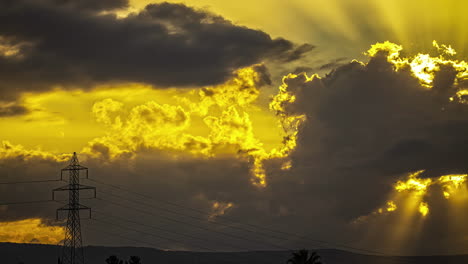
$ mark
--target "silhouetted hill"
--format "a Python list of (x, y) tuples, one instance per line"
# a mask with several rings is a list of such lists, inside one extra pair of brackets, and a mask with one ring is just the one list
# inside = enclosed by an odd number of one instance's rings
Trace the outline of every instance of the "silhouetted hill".
[[(164, 251), (152, 248), (126, 247), (112, 247), (90, 246), (85, 248), (86, 264), (105, 264), (105, 259), (110, 255), (116, 255), (122, 258), (127, 259), (131, 255), (136, 255), (141, 257), (143, 264), (231, 264), (239, 263), (246, 264), (285, 264), (287, 259), (290, 257), (290, 252), (280, 251), (268, 251), (238, 252), (232, 253), (228, 252), (220, 253), (215, 252), (211, 253), (175, 251)], [(317, 251), (325, 264), (418, 264), (457, 264), (468, 263), (468, 255), (444, 256), (425, 256), (403, 257), (385, 257), (365, 255), (332, 249), (323, 249)], [(0, 264), (16, 264), (21, 261), (27, 264), (53, 264), (57, 263), (57, 256), (60, 249), (56, 246), (33, 244), (0, 243)]]

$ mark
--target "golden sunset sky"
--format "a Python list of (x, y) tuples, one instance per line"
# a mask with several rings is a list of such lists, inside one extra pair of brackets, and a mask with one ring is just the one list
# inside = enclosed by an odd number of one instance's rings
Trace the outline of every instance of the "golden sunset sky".
[[(249, 223), (297, 233), (305, 230), (318, 240), (391, 254), (459, 254), (468, 252), (467, 174), (468, 90), (467, 3), (462, 1), (301, 0), (222, 1), (218, 0), (157, 1), (153, 0), (110, 0), (97, 3), (91, 1), (23, 0), (0, 5), (0, 182), (56, 179), (60, 169), (66, 166), (72, 152), (77, 152), (84, 166), (89, 167), (94, 178), (107, 183), (115, 183), (205, 212), (203, 226), (227, 216)], [(48, 199), (54, 185), (0, 185), (0, 229), (0, 242), (44, 243), (53, 244), (61, 241), (63, 223), (53, 223), (55, 205), (33, 208), (6, 204), (10, 202)], [(117, 241), (89, 232), (85, 244), (127, 245), (125, 241)], [(162, 248), (194, 250), (193, 240), (181, 245), (158, 241)], [(281, 241), (285, 247), (307, 247), (313, 243), (308, 240)], [(201, 232), (176, 223), (166, 223), (167, 227), (193, 234)], [(109, 205), (90, 200), (84, 202), (99, 210)], [(272, 249), (265, 245), (247, 244), (251, 250)], [(126, 218), (133, 214), (120, 208), (117, 212)], [(203, 231), (200, 236), (220, 240), (214, 235)], [(145, 218), (151, 224), (161, 219)]]

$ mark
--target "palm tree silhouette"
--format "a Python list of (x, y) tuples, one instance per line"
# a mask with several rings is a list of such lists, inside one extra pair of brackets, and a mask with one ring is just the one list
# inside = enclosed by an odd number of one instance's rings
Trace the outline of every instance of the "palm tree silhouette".
[(136, 256), (130, 256), (130, 259), (125, 263), (130, 264), (141, 264), (141, 260), (140, 257)]
[(117, 256), (113, 255), (111, 256), (106, 259), (106, 263), (109, 264), (123, 264), (123, 261), (118, 258)]
[(287, 261), (287, 264), (291, 263), (292, 264), (322, 264), (320, 260), (320, 256), (315, 252), (311, 252), (310, 257), (309, 255), (309, 251), (304, 249), (292, 253), (292, 257)]

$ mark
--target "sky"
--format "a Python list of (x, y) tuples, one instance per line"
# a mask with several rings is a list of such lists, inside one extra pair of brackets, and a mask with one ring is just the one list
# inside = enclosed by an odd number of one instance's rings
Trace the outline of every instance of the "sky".
[(271, 250), (302, 248), (338, 248), (364, 253), (398, 255), (468, 254), (468, 204), (466, 152), (468, 144), (468, 75), (465, 3), (460, 1), (301, 0), (237, 1), (194, 0), (190, 1), (110, 0), (0, 0), (0, 202), (0, 242), (58, 244), (64, 237), (65, 213), (56, 220), (55, 209), (67, 200), (66, 194), (57, 194), (58, 203), (50, 202), (52, 189), (62, 186), (65, 182), (17, 183), (60, 179), (60, 169), (67, 166), (73, 152), (77, 152), (81, 164), (89, 168), (89, 179), (82, 179), (82, 184), (97, 186), (97, 199), (92, 199), (92, 193), (83, 190), (82, 203), (93, 208), (92, 219), (82, 213), (83, 241), (85, 245), (122, 245), (149, 246), (170, 250), (203, 250), (216, 251)]

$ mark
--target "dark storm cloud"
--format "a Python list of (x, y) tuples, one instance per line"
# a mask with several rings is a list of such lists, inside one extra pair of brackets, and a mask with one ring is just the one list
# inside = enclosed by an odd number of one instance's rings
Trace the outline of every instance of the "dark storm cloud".
[[(280, 38), (272, 39), (267, 33), (232, 24), (224, 18), (202, 10), (197, 10), (181, 4), (163, 3), (149, 5), (139, 13), (134, 13), (126, 18), (118, 19), (113, 15), (105, 15), (76, 8), (63, 8), (59, 5), (52, 5), (50, 1), (30, 1), (6, 3), (0, 5), (0, 35), (9, 43), (22, 43), (16, 46), (20, 51), (18, 56), (0, 57), (0, 89), (2, 96), (13, 96), (23, 91), (35, 91), (47, 89), (52, 85), (81, 87), (106, 82), (141, 82), (151, 84), (157, 87), (186, 87), (218, 84), (229, 78), (235, 69), (251, 65), (266, 60), (289, 62), (299, 59), (314, 47), (307, 44), (298, 46), (287, 40)], [(108, 1), (118, 7), (121, 2)], [(94, 3), (94, 1), (78, 2), (79, 4)]]
[[(451, 88), (454, 82), (453, 78), (442, 86), (435, 85), (433, 89), (424, 88), (407, 70), (395, 72), (390, 64), (382, 57), (375, 57), (366, 65), (354, 62), (339, 68), (321, 80), (317, 80), (310, 83), (311, 88), (301, 88), (302, 98), (296, 106), (306, 112), (312, 123), (317, 121), (317, 126), (306, 126), (302, 139), (309, 138), (308, 132), (320, 132), (317, 127), (322, 130), (317, 136), (324, 140), (323, 148), (331, 157), (346, 158), (340, 167), (348, 167), (363, 163), (370, 167), (379, 164), (378, 168), (388, 170), (394, 173), (403, 173), (409, 170), (420, 169), (456, 168), (464, 170), (468, 167), (461, 162), (464, 158), (462, 149), (466, 146), (465, 134), (468, 128), (468, 109), (466, 105), (448, 101), (456, 88)], [(447, 79), (447, 76), (452, 76), (452, 69), (439, 71), (435, 79)], [(401, 159), (404, 155), (406, 162)]]
[[(421, 177), (438, 177), (442, 175), (467, 172), (468, 146), (468, 105), (448, 99), (461, 87), (454, 83), (456, 70), (446, 65), (436, 74), (432, 90), (422, 86), (417, 78), (413, 76), (408, 68), (395, 71), (393, 65), (387, 61), (385, 54), (378, 54), (365, 64), (355, 61), (339, 67), (320, 79), (316, 78), (309, 82), (301, 73), (297, 78), (289, 78), (285, 80), (289, 90), (296, 96), (296, 102), (287, 105), (287, 112), (294, 114), (305, 114), (308, 120), (299, 132), (298, 146), (293, 155), (293, 167), (288, 177), (296, 180), (288, 185), (271, 177), (271, 188), (278, 188), (287, 193), (295, 193), (296, 199), (304, 199), (311, 202), (311, 206), (323, 207), (322, 202), (328, 204), (321, 212), (343, 224), (349, 223), (360, 216), (367, 215), (384, 205), (393, 189), (393, 184), (407, 173), (422, 170), (427, 170)], [(289, 198), (283, 201), (292, 211), (300, 212), (300, 207)], [(433, 216), (432, 222), (443, 223), (442, 215), (438, 213)], [(309, 191), (298, 196), (298, 189)], [(440, 195), (437, 199), (442, 203), (446, 200)], [(307, 212), (303, 217), (308, 218)]]
[[(236, 159), (184, 159), (172, 160), (163, 153), (142, 153), (134, 160), (125, 159), (112, 161), (87, 158), (80, 154), (81, 164), (90, 168), (90, 178), (103, 182), (124, 186), (128, 189), (154, 197), (155, 200), (145, 199), (140, 196), (131, 194), (122, 190), (116, 192), (116, 189), (92, 181), (82, 180), (82, 184), (98, 186), (98, 199), (82, 199), (81, 203), (94, 208), (93, 217), (97, 219), (108, 218), (107, 214), (137, 220), (151, 226), (159, 226), (170, 231), (166, 237), (172, 237), (171, 230), (202, 238), (212, 242), (200, 244), (217, 249), (236, 249), (244, 247), (262, 249), (268, 249), (265, 245), (225, 237), (218, 233), (207, 231), (211, 229), (234, 235), (249, 236), (237, 230), (219, 230), (220, 226), (212, 224), (207, 221), (212, 211), (213, 202), (233, 202), (236, 206), (242, 204), (233, 217), (245, 218), (253, 213), (258, 215), (259, 221), (269, 218), (269, 203), (260, 198), (262, 194), (250, 182), (249, 168), (247, 163)], [(1, 182), (28, 180), (58, 179), (61, 170), (68, 162), (59, 162), (43, 157), (27, 157), (20, 155), (14, 158), (7, 158), (0, 160)], [(50, 199), (52, 189), (63, 186), (64, 182), (31, 184), (0, 185), (0, 199), (4, 202), (13, 202)], [(61, 203), (40, 203), (42, 204), (0, 206), (0, 221), (10, 221), (38, 217), (54, 220), (56, 208), (61, 207)], [(86, 236), (86, 243), (94, 244), (99, 243), (116, 243), (99, 233), (92, 233), (87, 230), (88, 225), (112, 232), (113, 228), (96, 221), (83, 221), (83, 232)], [(184, 243), (188, 249), (197, 249), (201, 241), (184, 238)], [(165, 240), (161, 245), (165, 247), (178, 248), (181, 244)], [(68, 197), (66, 193), (57, 193), (55, 198), (62, 201)], [(182, 205), (189, 210), (164, 204), (165, 201)], [(151, 233), (155, 230), (141, 225), (138, 229)], [(92, 197), (92, 193), (82, 191), (81, 198)], [(143, 237), (143, 241), (154, 241), (154, 237)], [(142, 214), (142, 209), (148, 212), (154, 215)], [(194, 210), (199, 210), (206, 213), (194, 213)], [(166, 210), (179, 212), (179, 214), (170, 213)], [(156, 154), (161, 160), (154, 160)], [(116, 219), (113, 223), (122, 224)], [(149, 208), (141, 204), (153, 206)], [(197, 222), (193, 217), (200, 218)], [(225, 242), (234, 246), (227, 246)], [(186, 216), (192, 214), (192, 218)]]
[(339, 67), (346, 63), (344, 62), (348, 59), (343, 57), (342, 58), (338, 58), (331, 61), (322, 65), (317, 69), (319, 70), (331, 70)]
[(347, 61), (348, 59), (344, 57), (341, 57), (324, 62), (321, 60), (318, 61), (313, 63), (319, 65), (315, 67), (306, 66), (302, 65), (296, 68), (291, 72), (295, 74), (306, 73), (311, 74), (319, 72), (320, 73), (324, 72), (328, 72), (339, 67), (348, 63)]
[(68, 8), (81, 10), (94, 11), (92, 12), (101, 11), (112, 10), (116, 9), (120, 9), (128, 7), (128, 0), (102, 0), (98, 1), (92, 0), (4, 0), (5, 4), (12, 5), (16, 5), (20, 4), (24, 5), (33, 4), (39, 4), (53, 6), (61, 8)]
[(30, 111), (25, 107), (20, 105), (16, 105), (12, 104), (14, 105), (3, 105), (5, 106), (0, 105), (0, 118), (5, 117), (9, 117), (13, 116), (22, 115), (27, 113)]

